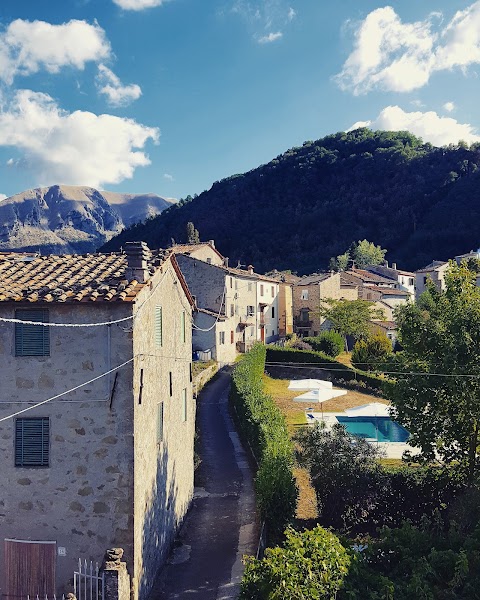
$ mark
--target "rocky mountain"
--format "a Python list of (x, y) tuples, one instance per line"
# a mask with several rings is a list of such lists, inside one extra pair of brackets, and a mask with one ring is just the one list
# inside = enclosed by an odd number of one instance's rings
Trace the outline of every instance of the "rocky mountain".
[(153, 194), (125, 194), (101, 191), (89, 187), (77, 186), (55, 185), (50, 187), (31, 189), (0, 201), (0, 251), (11, 250), (38, 251), (43, 254), (52, 253), (64, 254), (93, 252), (125, 228), (159, 214), (174, 203), (172, 201)]
[(195, 197), (181, 200), (157, 217), (125, 230), (105, 245), (104, 250), (114, 250), (129, 240), (144, 240), (151, 247), (166, 247), (174, 238), (177, 243), (186, 241), (188, 222), (192, 222), (203, 240), (215, 239), (217, 248), (234, 263), (251, 264), (259, 271), (291, 269), (301, 274), (328, 268), (329, 259), (342, 253), (355, 241), (368, 239), (388, 250), (387, 258), (407, 269), (419, 269), (435, 259), (442, 260), (478, 248), (480, 241), (480, 144), (468, 146), (464, 143), (438, 148), (406, 132), (373, 131), (363, 127), (355, 131), (337, 133), (286, 151), (268, 163), (243, 174), (234, 175), (213, 184), (212, 188)]

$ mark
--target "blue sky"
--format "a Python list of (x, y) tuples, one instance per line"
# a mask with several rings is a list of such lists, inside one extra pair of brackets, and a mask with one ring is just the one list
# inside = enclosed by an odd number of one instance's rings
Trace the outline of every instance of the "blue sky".
[(382, 129), (408, 129), (434, 144), (480, 141), (478, 98), (480, 53), (480, 3), (455, 0), (405, 0), (386, 3), (364, 0), (57, 0), (1, 0), (0, 11), (0, 192), (8, 196), (32, 187), (56, 183), (86, 185), (116, 191), (158, 194), (177, 198), (207, 190), (216, 180), (254, 168), (293, 146), (360, 124)]

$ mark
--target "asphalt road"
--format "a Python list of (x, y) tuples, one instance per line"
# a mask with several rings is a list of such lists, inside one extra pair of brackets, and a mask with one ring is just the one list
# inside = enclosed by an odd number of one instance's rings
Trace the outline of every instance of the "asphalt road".
[(230, 384), (230, 373), (222, 372), (199, 395), (197, 406), (197, 420), (200, 432), (200, 453), (202, 461), (197, 472), (197, 485), (192, 506), (177, 539), (176, 547), (156, 583), (151, 600), (191, 599), (198, 600), (224, 600), (237, 598), (243, 567), (242, 558), (244, 554), (255, 554), (258, 538), (255, 520), (255, 503), (251, 470), (228, 411), (228, 392)]

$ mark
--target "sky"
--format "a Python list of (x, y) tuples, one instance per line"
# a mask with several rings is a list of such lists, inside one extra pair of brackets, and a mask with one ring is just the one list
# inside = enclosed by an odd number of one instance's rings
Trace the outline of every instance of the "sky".
[(186, 197), (210, 188), (216, 180), (256, 168), (304, 141), (366, 125), (374, 129), (407, 130), (436, 145), (480, 141), (479, 79), (480, 67), (480, 3), (461, 0), (400, 0), (387, 3), (368, 0), (78, 0), (0, 0), (0, 199), (36, 187), (56, 184), (93, 186), (99, 189), (129, 193), (154, 193), (171, 198)]

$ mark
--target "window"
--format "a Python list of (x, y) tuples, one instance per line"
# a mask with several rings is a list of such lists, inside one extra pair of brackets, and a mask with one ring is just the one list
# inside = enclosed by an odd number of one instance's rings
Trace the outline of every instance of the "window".
[(163, 329), (162, 306), (155, 306), (155, 345), (158, 347), (162, 347), (163, 343)]
[(248, 284), (248, 291), (251, 292), (252, 290), (252, 284), (250, 281)]
[(409, 285), (412, 286), (414, 285), (414, 280), (413, 278), (409, 278)]
[(305, 322), (309, 320), (309, 311), (306, 309), (302, 309), (300, 312), (300, 320), (303, 322)]
[(157, 425), (156, 429), (157, 433), (157, 443), (159, 443), (163, 441), (164, 429), (164, 406), (163, 402), (159, 402), (157, 405)]
[(186, 341), (186, 315), (184, 310), (181, 314), (181, 340), (184, 344)]
[(49, 467), (49, 417), (43, 417), (41, 418), (18, 418), (15, 422), (15, 467)]
[(235, 308), (234, 304), (231, 304), (230, 307), (230, 316), (234, 316), (235, 312)]
[(231, 340), (231, 344), (235, 343), (234, 342), (234, 332), (235, 331), (231, 330), (231, 337), (230, 335)]
[[(50, 328), (47, 326), (15, 323), (15, 356), (50, 356)], [(49, 323), (49, 313), (47, 309), (37, 310), (20, 309), (15, 311), (15, 318), (26, 321), (32, 321), (42, 323)]]
[(219, 344), (223, 345), (224, 343), (225, 345), (225, 332), (221, 331), (223, 332), (219, 332)]
[(264, 286), (262, 283), (260, 286), (260, 296), (263, 296), (264, 294)]
[(230, 288), (233, 288), (233, 279), (234, 278), (230, 277)]
[(206, 260), (207, 264), (211, 264), (212, 263), (212, 259), (209, 257), (208, 256)]
[(238, 287), (238, 280), (235, 280), (235, 288), (237, 291)]
[(272, 306), (272, 318), (275, 318), (275, 308), (276, 307)]
[(275, 295), (275, 290), (274, 286), (271, 286), (271, 293), (273, 299)]
[(308, 290), (302, 290), (301, 293), (301, 300), (308, 300), (309, 298), (309, 294)]
[(423, 280), (424, 286), (427, 282), (427, 278), (428, 277), (424, 276)]
[(253, 305), (249, 305), (248, 307), (247, 305), (247, 316), (250, 317), (254, 316), (255, 310), (254, 306)]
[(187, 389), (185, 388), (183, 389), (182, 390), (182, 421), (185, 422), (187, 421)]
[(169, 372), (169, 387), (170, 397), (174, 396), (173, 395), (173, 376), (172, 372)]

